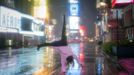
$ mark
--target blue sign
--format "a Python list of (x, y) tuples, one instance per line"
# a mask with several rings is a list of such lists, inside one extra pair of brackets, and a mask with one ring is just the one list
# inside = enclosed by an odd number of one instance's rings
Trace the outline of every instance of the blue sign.
[(70, 9), (69, 7), (70, 15), (71, 16), (78, 16), (79, 14), (79, 9), (78, 4), (74, 3), (76, 4), (70, 4)]

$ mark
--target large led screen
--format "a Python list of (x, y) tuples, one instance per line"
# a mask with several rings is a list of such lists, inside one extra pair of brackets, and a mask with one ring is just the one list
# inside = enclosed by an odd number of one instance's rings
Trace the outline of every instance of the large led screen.
[(69, 10), (70, 12), (70, 16), (78, 16), (79, 15), (79, 11), (78, 4), (70, 4), (70, 10)]
[(70, 16), (69, 19), (69, 25), (70, 29), (79, 29), (79, 17)]

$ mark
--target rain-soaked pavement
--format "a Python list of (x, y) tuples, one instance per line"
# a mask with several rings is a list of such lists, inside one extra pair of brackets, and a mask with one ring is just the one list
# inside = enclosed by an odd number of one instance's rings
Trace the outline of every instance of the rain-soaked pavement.
[[(13, 50), (10, 47), (9, 50), (1, 51), (0, 52), (0, 75), (59, 75), (60, 71), (60, 65), (61, 67), (60, 60), (60, 55), (51, 47), (44, 47), (39, 50), (41, 51), (37, 51), (36, 48), (24, 48)], [(81, 62), (83, 62), (83, 69), (79, 68), (77, 63), (75, 62), (76, 63), (74, 67), (70, 68), (67, 72), (66, 75), (117, 75), (110, 69), (112, 68), (108, 66), (107, 61), (106, 62), (104, 55), (103, 57), (102, 51), (98, 48), (97, 47), (94, 43), (90, 44), (82, 43), (70, 43), (72, 44), (68, 44), (72, 47), (74, 54), (75, 54), (79, 57)]]

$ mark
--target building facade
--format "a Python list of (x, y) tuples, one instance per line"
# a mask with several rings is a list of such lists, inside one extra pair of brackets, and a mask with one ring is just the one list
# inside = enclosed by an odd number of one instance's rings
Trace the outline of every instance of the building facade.
[[(122, 0), (123, 1), (119, 0), (112, 0), (112, 9), (110, 10), (115, 10), (116, 18), (115, 18), (117, 25), (117, 37), (118, 39), (116, 40), (134, 40), (134, 21), (133, 23), (134, 17), (134, 1), (132, 0), (126, 0), (128, 1)], [(115, 25), (114, 23), (112, 26)]]
[(42, 26), (44, 26), (44, 22), (40, 21), (29, 15), (24, 14), (14, 9), (8, 7), (2, 6), (0, 6), (0, 40), (1, 38), (0, 43), (0, 49), (10, 47), (15, 48), (19, 48), (23, 46), (34, 46), (40, 43), (42, 39), (41, 40), (42, 35), (44, 38), (44, 32), (43, 32), (44, 27)]
[(14, 5), (16, 10), (18, 10), (18, 11), (26, 14), (33, 15), (33, 12), (34, 0), (14, 0)]
[[(97, 0), (97, 3), (96, 8), (98, 9), (97, 24), (98, 25), (100, 26), (100, 36), (101, 40), (105, 42), (108, 41), (117, 41), (133, 39), (133, 34), (134, 36), (133, 31), (133, 0), (126, 0), (128, 1), (124, 0)], [(111, 3), (106, 3), (109, 2)]]

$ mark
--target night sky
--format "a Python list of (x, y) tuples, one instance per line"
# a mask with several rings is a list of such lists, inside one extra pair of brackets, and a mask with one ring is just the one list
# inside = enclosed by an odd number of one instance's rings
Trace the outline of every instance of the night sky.
[[(80, 25), (84, 25), (87, 26), (88, 30), (88, 32), (86, 32), (90, 35), (88, 36), (93, 36), (94, 34), (94, 23), (96, 19), (96, 13), (97, 15), (96, 6), (96, 0), (79, 0), (80, 4)], [(49, 0), (51, 4), (50, 4), (49, 8), (51, 9), (49, 9), (52, 14), (51, 13), (51, 17), (55, 18), (57, 21), (56, 31), (54, 32), (58, 32), (60, 31), (58, 30), (62, 28), (61, 24), (62, 26), (62, 15), (64, 14), (69, 15), (66, 13), (70, 12), (67, 10), (69, 10), (68, 5), (69, 7), (68, 2), (68, 0)], [(59, 34), (61, 33), (57, 33)]]

